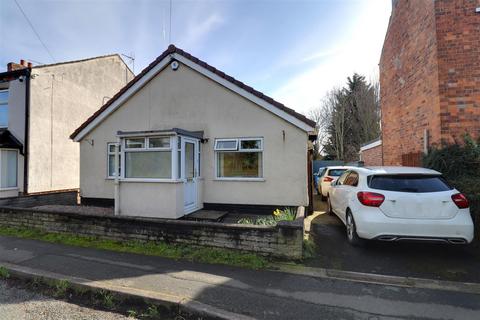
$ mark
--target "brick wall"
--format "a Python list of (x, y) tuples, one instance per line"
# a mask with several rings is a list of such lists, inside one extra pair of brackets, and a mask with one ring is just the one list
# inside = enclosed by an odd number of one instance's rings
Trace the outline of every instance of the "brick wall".
[(480, 14), (475, 12), (476, 7), (480, 7), (480, 0), (399, 0), (393, 2), (392, 13), (380, 61), (380, 76), (384, 165), (400, 165), (405, 164), (403, 160), (424, 150), (424, 136), (428, 137), (425, 145), (430, 146), (438, 144), (442, 141), (453, 142), (461, 142), (463, 135), (467, 132), (475, 138), (480, 136)]
[(28, 208), (37, 206), (50, 205), (52, 204), (57, 205), (77, 205), (78, 190), (74, 191), (66, 191), (50, 192), (13, 197), (4, 198), (0, 198), (0, 206), (20, 207), (24, 208)]
[(253, 226), (180, 220), (143, 219), (128, 217), (109, 217), (93, 215), (81, 215), (70, 213), (51, 212), (44, 210), (39, 210), (3, 207), (0, 210), (0, 226), (28, 228), (33, 228), (49, 232), (61, 233), (65, 232), (77, 235), (92, 236), (104, 239), (117, 240), (164, 241), (169, 243), (186, 244), (226, 248), (255, 252), (262, 255), (293, 259), (301, 259), (303, 250), (303, 212), (297, 215), (297, 220), (290, 222), (283, 221), (274, 226)]
[(449, 142), (462, 141), (463, 135), (467, 132), (475, 138), (480, 136), (480, 13), (476, 13), (475, 9), (480, 6), (480, 0), (464, 0), (450, 1), (442, 0), (435, 2), (438, 60), (439, 91), (440, 97), (441, 135), (443, 139)]
[(416, 1), (398, 0), (394, 6), (383, 48), (380, 63), (381, 106), (382, 110), (382, 135), (384, 158), (384, 165), (402, 165), (402, 154), (417, 152), (423, 150), (424, 129), (428, 129), (431, 140), (438, 141), (440, 137), (439, 98), (434, 5), (433, 1), (427, 0)]
[(383, 164), (382, 145), (381, 145), (364, 150), (363, 149), (360, 153), (361, 161), (363, 161), (365, 166), (382, 166)]

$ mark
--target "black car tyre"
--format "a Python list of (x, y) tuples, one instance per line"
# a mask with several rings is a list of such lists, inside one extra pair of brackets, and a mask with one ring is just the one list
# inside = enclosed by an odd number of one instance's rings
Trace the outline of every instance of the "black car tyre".
[(346, 228), (347, 238), (349, 243), (354, 246), (360, 246), (364, 245), (365, 240), (360, 238), (357, 233), (356, 230), (356, 226), (352, 213), (349, 211), (347, 211), (346, 218)]
[(331, 206), (330, 198), (329, 197), (325, 198), (328, 200), (326, 200), (327, 202), (326, 213), (330, 215), (333, 215), (334, 214)]

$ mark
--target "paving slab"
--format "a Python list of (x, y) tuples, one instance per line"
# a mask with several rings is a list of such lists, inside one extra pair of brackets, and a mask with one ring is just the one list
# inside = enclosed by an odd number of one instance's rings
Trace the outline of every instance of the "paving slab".
[(202, 221), (210, 221), (214, 222), (221, 221), (223, 217), (224, 217), (229, 213), (225, 211), (204, 210), (200, 210), (186, 216), (185, 219), (189, 220)]

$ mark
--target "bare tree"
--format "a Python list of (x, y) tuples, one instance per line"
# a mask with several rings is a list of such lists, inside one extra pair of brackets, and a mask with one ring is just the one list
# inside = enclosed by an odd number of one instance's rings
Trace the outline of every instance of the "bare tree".
[(367, 83), (364, 77), (354, 73), (353, 77), (348, 77), (347, 86), (343, 88), (335, 88), (328, 92), (322, 102), (321, 107), (313, 110), (309, 113), (310, 117), (317, 122), (319, 151), (336, 159), (348, 161), (356, 160), (358, 156), (358, 152), (361, 144), (372, 140), (378, 138), (380, 132), (379, 89), (378, 82)]

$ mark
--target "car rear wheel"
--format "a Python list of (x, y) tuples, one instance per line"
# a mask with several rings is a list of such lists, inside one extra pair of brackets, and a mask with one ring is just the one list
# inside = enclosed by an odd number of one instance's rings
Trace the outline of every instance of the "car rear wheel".
[(356, 231), (356, 227), (354, 219), (352, 213), (349, 211), (347, 211), (346, 220), (346, 228), (347, 238), (350, 244), (354, 246), (361, 246), (364, 244), (364, 240), (359, 237)]
[(327, 197), (327, 202), (326, 213), (330, 215), (333, 215), (333, 211), (331, 205), (330, 199), (331, 198)]

